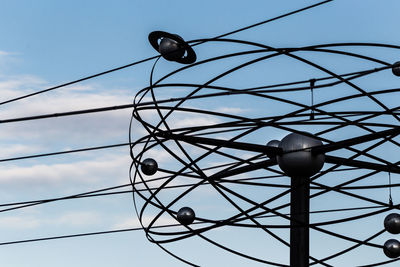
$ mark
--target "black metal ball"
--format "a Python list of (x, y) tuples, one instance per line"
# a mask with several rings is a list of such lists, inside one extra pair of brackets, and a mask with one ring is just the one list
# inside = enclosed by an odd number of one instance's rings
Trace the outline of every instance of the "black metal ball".
[(400, 76), (400, 61), (396, 62), (392, 65), (392, 73), (397, 76)]
[(178, 211), (177, 216), (177, 220), (183, 225), (188, 225), (192, 223), (194, 221), (195, 217), (195, 212), (189, 207), (183, 207)]
[(384, 243), (383, 250), (386, 256), (390, 258), (396, 258), (400, 256), (400, 243), (398, 240), (394, 239), (389, 239)]
[(154, 159), (150, 158), (147, 158), (142, 162), (141, 169), (144, 174), (149, 176), (153, 175), (157, 172), (158, 168), (158, 164), (157, 163)]
[(176, 41), (172, 39), (165, 37), (161, 40), (159, 47), (159, 51), (163, 57), (167, 60), (172, 61), (177, 61), (183, 57), (185, 52), (185, 49)]
[(392, 214), (387, 215), (384, 221), (384, 226), (385, 230), (392, 234), (399, 234), (400, 232), (400, 214), (394, 213), (390, 213)]
[(312, 154), (309, 148), (322, 145), (322, 142), (319, 140), (308, 136), (296, 133), (291, 133), (284, 137), (278, 146), (282, 149), (283, 153), (282, 155), (277, 155), (277, 160), (280, 168), (286, 174), (291, 177), (309, 177), (315, 174), (322, 169), (324, 164), (325, 156), (324, 154)]
[[(267, 146), (272, 147), (279, 147), (280, 141), (278, 140), (272, 140), (268, 142), (267, 145)], [(271, 159), (275, 159), (276, 157), (276, 155), (272, 153), (267, 153), (267, 156)]]

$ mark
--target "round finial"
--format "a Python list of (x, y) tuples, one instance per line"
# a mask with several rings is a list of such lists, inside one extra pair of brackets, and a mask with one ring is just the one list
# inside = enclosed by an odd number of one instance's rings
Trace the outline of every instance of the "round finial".
[(385, 230), (392, 234), (399, 234), (400, 232), (400, 214), (394, 213), (390, 213), (392, 214), (387, 215), (384, 221), (384, 226)]
[(386, 256), (390, 258), (396, 258), (400, 256), (400, 243), (398, 240), (394, 239), (389, 239), (384, 243), (383, 250)]
[(194, 221), (195, 217), (195, 212), (189, 207), (183, 207), (178, 211), (177, 216), (177, 220), (183, 225), (188, 225), (192, 223)]
[(144, 174), (149, 176), (153, 175), (157, 172), (158, 168), (158, 164), (157, 163), (154, 159), (150, 158), (147, 158), (142, 162), (141, 169)]
[(397, 76), (400, 76), (400, 61), (396, 62), (392, 65), (392, 73)]
[[(268, 142), (267, 145), (267, 146), (272, 147), (279, 147), (280, 141), (278, 140), (272, 140)], [(268, 153), (267, 151), (267, 156), (271, 159), (275, 159), (276, 155), (277, 154), (272, 153)]]
[(184, 48), (176, 41), (172, 39), (168, 38), (164, 37), (166, 38), (162, 38), (162, 39), (159, 46), (159, 51), (163, 57), (167, 60), (172, 61), (176, 61), (182, 58), (185, 52)]
[(304, 135), (296, 133), (291, 133), (284, 137), (280, 143), (279, 146), (283, 151), (282, 155), (277, 155), (277, 160), (280, 168), (286, 174), (291, 177), (309, 177), (317, 173), (323, 167), (325, 158), (325, 154), (312, 154), (309, 148), (322, 145), (322, 143), (320, 140)]
[(190, 64), (196, 62), (196, 54), (188, 43), (182, 38), (178, 35), (165, 32), (161, 31), (154, 31), (149, 34), (148, 38), (150, 43), (153, 47), (155, 49), (167, 60), (176, 62), (184, 64)]

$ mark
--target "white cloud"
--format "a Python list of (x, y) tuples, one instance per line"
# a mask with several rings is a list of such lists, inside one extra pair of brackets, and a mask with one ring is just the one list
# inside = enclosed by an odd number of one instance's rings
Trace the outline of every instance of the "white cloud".
[(208, 116), (186, 116), (186, 118), (182, 118), (172, 122), (174, 123), (171, 124), (175, 126), (172, 128), (176, 128), (193, 127), (200, 126), (213, 125), (222, 122), (214, 117)]
[(41, 224), (40, 220), (31, 216), (22, 216), (18, 215), (20, 216), (1, 216), (0, 219), (0, 228), (3, 229), (27, 229), (36, 228), (40, 226)]
[(63, 188), (69, 185), (73, 187), (79, 184), (85, 184), (100, 183), (105, 180), (110, 180), (115, 181), (115, 185), (122, 178), (127, 180), (127, 172), (130, 161), (129, 155), (108, 155), (101, 157), (92, 158), (91, 160), (86, 160), (69, 163), (57, 164), (39, 164), (30, 166), (4, 165), (0, 166), (0, 183), (3, 187), (6, 185), (19, 188), (31, 188), (31, 187), (47, 189), (51, 186)]
[(40, 150), (40, 147), (36, 145), (32, 145), (14, 144), (6, 144), (2, 145), (2, 151), (1, 156), (2, 154), (2, 158), (15, 157), (13, 156), (25, 155), (30, 154), (36, 152)]
[(41, 227), (51, 226), (68, 227), (73, 227), (92, 226), (98, 224), (100, 220), (101, 215), (95, 212), (89, 211), (82, 211), (76, 212), (69, 212), (63, 213), (59, 215), (46, 216), (42, 214), (30, 215), (22, 214), (15, 216), (0, 216), (0, 229), (17, 229), (21, 230), (32, 229), (37, 229)]
[[(98, 144), (109, 143), (108, 139), (119, 140), (128, 140), (128, 126), (131, 113), (131, 108), (121, 110), (55, 118), (3, 124), (0, 134), (0, 140), (4, 143), (16, 141), (20, 144), (24, 142), (44, 146), (51, 144), (53, 146), (63, 140), (63, 146), (78, 147), (91, 142)], [(7, 104), (0, 107), (1, 112), (0, 119), (6, 119), (36, 115), (48, 114), (118, 105), (131, 103), (133, 95), (132, 91), (115, 90), (107, 91), (94, 84), (79, 84), (57, 90)], [(39, 77), (27, 75), (0, 77), (0, 89), (2, 93), (1, 101), (21, 96), (28, 93), (49, 87), (48, 83)]]
[(15, 75), (11, 76), (4, 77), (0, 76), (0, 89), (2, 93), (1, 96), (0, 101), (4, 101), (27, 93), (32, 92), (47, 84), (46, 81), (36, 76), (30, 75)]
[(217, 108), (215, 111), (220, 113), (229, 114), (241, 114), (247, 111), (246, 109), (235, 107), (219, 107), (221, 108)]
[[(138, 218), (133, 218), (129, 217), (129, 218), (122, 219), (121, 222), (116, 223), (112, 228), (117, 229), (121, 229), (132, 228), (141, 227), (141, 225)], [(160, 226), (165, 225), (178, 224), (178, 221), (168, 215), (164, 215), (169, 217), (162, 217), (158, 218), (156, 222), (152, 225), (155, 226)], [(151, 221), (153, 220), (153, 217), (148, 216), (144, 216), (142, 222), (144, 226), (144, 227), (148, 226)]]
[(63, 226), (85, 226), (98, 224), (99, 221), (101, 221), (101, 215), (95, 212), (89, 211), (81, 211), (77, 212), (68, 212), (56, 218), (48, 220), (45, 222), (51, 224), (55, 224)]
[(1, 51), (0, 49), (0, 56), (6, 56), (12, 54), (10, 53), (5, 51)]

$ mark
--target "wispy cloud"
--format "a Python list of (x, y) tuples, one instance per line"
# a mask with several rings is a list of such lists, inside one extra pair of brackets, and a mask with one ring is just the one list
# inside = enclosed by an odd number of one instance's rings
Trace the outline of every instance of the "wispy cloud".
[(101, 157), (96, 157), (90, 160), (83, 160), (70, 163), (54, 164), (37, 164), (29, 166), (8, 165), (0, 167), (0, 185), (5, 186), (22, 189), (35, 188), (42, 188), (47, 190), (51, 187), (55, 187), (67, 189), (79, 185), (101, 184), (105, 181), (114, 181), (115, 184), (125, 178), (127, 182), (127, 172), (130, 161), (129, 155), (128, 154), (116, 155), (114, 154)]
[[(128, 128), (131, 110), (127, 109), (116, 111), (104, 112), (92, 114), (40, 120), (20, 122), (19, 123), (3, 124), (0, 136), (2, 143), (16, 141), (20, 144), (25, 142), (30, 144), (34, 143), (40, 146), (62, 144), (71, 147), (78, 147), (89, 141), (89, 143), (108, 143), (112, 139), (120, 141), (122, 136), (124, 140), (128, 140)], [(44, 114), (50, 114), (69, 111), (127, 104), (131, 102), (132, 90), (114, 90), (110, 91), (102, 89), (101, 86), (92, 83), (67, 87), (54, 92), (47, 93), (5, 105), (0, 107), (0, 119), (14, 118)], [(0, 102), (48, 87), (48, 83), (39, 77), (28, 75), (0, 77), (0, 89), (3, 93)]]
[(92, 226), (98, 224), (101, 218), (101, 214), (91, 211), (77, 211), (72, 212), (67, 212), (55, 215), (45, 216), (42, 214), (21, 214), (17, 216), (12, 215), (10, 216), (0, 216), (0, 225), (1, 229), (25, 230), (32, 229), (37, 229), (41, 227), (53, 226), (62, 227), (73, 227)]
[(241, 114), (246, 112), (247, 110), (242, 108), (236, 107), (219, 107), (221, 108), (217, 108), (215, 111), (220, 113), (229, 114), (234, 114), (236, 115)]
[(30, 229), (39, 227), (41, 224), (40, 220), (31, 216), (1, 216), (0, 219), (0, 228), (3, 229)]
[[(126, 218), (117, 223), (112, 227), (115, 229), (121, 229), (132, 228), (141, 227), (141, 225), (138, 218), (134, 217), (136, 218)], [(169, 217), (170, 218), (165, 217), (161, 217), (152, 225), (156, 226), (169, 225), (174, 224), (178, 224), (178, 221), (168, 215)], [(144, 227), (148, 226), (153, 219), (153, 217), (148, 216), (144, 216), (142, 222), (144, 226)]]
[(59, 217), (52, 219), (44, 221), (44, 223), (50, 223), (54, 225), (54, 224), (62, 226), (83, 226), (94, 225), (101, 221), (101, 214), (91, 211), (81, 211), (77, 212), (68, 212), (63, 214)]
[(1, 51), (0, 49), (0, 56), (5, 56), (10, 55), (10, 53), (5, 51)]

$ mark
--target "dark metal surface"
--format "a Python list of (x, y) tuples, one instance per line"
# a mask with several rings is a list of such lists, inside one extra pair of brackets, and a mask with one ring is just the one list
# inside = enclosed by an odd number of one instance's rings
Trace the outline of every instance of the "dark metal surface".
[(390, 258), (396, 258), (400, 256), (400, 243), (398, 240), (394, 239), (388, 239), (384, 244), (383, 250), (386, 256)]
[(150, 33), (148, 37), (150, 43), (154, 49), (161, 53), (164, 58), (168, 60), (173, 61), (184, 64), (190, 64), (196, 62), (196, 55), (194, 51), (189, 44), (184, 41), (179, 35), (169, 33), (161, 31), (155, 31)]
[(188, 225), (192, 223), (194, 223), (193, 222), (195, 218), (195, 212), (189, 207), (184, 207), (180, 209), (177, 214), (177, 219), (180, 223), (184, 225)]
[(286, 174), (291, 177), (309, 177), (315, 174), (320, 171), (324, 164), (325, 157), (323, 153), (312, 153), (311, 147), (321, 146), (322, 142), (319, 140), (303, 134), (295, 133), (291, 133), (283, 138), (280, 143), (279, 148), (283, 149), (281, 154), (277, 156), (277, 160), (280, 168)]
[(157, 163), (154, 159), (150, 158), (147, 158), (142, 162), (141, 169), (144, 174), (149, 176), (153, 175), (157, 172), (158, 168), (158, 164)]
[(392, 69), (392, 73), (397, 76), (400, 76), (400, 62), (395, 62), (393, 65)]
[[(147, 238), (189, 265), (197, 265), (166, 249), (167, 244), (196, 237), (214, 246), (249, 260), (272, 266), (289, 266), (270, 259), (275, 257), (267, 252), (256, 256), (241, 249), (210, 237), (217, 230), (225, 226), (229, 229), (242, 228), (258, 231), (260, 235), (268, 236), (272, 247), (274, 242), (286, 248), (291, 267), (320, 266), (336, 266), (341, 257), (367, 246), (376, 253), (377, 260), (374, 264), (366, 263), (364, 258), (354, 258), (362, 266), (382, 266), (395, 260), (388, 261), (385, 255), (393, 258), (398, 256), (398, 242), (391, 240), (384, 244), (375, 239), (386, 233), (379, 224), (369, 233), (349, 233), (345, 235), (326, 226), (367, 221), (375, 216), (383, 217), (389, 211), (399, 208), (399, 204), (388, 203), (386, 191), (395, 185), (385, 181), (389, 173), (400, 173), (399, 161), (385, 151), (398, 151), (400, 144), (398, 140), (400, 118), (399, 105), (384, 102), (395, 94), (400, 92), (399, 88), (388, 88), (383, 81), (373, 89), (361, 87), (358, 81), (383, 74), (397, 75), (398, 65), (386, 61), (382, 50), (399, 52), (400, 46), (374, 43), (336, 43), (297, 47), (274, 48), (267, 45), (243, 40), (211, 38), (184, 42), (188, 47), (201, 44), (238, 45), (249, 48), (208, 58), (172, 71), (153, 82), (154, 66), (150, 76), (150, 85), (139, 92), (134, 99), (132, 120), (135, 126), (140, 125), (146, 133), (131, 144), (132, 169), (131, 176), (136, 212), (142, 224), (149, 217), (153, 218), (144, 228)], [(187, 223), (181, 218), (182, 228), (162, 231), (153, 226), (163, 218), (177, 218), (184, 214), (175, 208), (181, 206), (203, 185), (219, 196), (234, 214), (222, 218), (194, 216), (197, 220)], [(298, 80), (271, 84), (268, 76), (257, 86), (238, 75), (233, 83), (225, 83), (229, 78), (253, 65), (276, 60), (281, 58), (294, 60), (313, 70), (317, 75)], [(143, 156), (150, 151), (158, 151), (168, 155), (171, 162), (159, 167), (158, 171), (165, 175), (158, 186), (152, 187), (139, 170)], [(313, 204), (334, 206), (337, 212), (353, 208), (341, 206), (340, 197), (346, 197), (346, 204), (365, 202), (379, 207), (373, 211), (363, 210), (356, 214), (346, 213), (310, 220)], [(358, 67), (350, 72), (339, 74), (322, 64), (313, 61), (305, 54), (343, 57), (365, 63), (365, 67)], [(215, 70), (212, 64), (225, 61), (230, 62), (222, 72), (213, 72), (203, 81), (192, 82), (175, 80), (171, 83), (169, 78), (182, 77), (185, 72), (209, 69)], [(150, 42), (157, 51), (163, 38), (169, 50), (161, 54), (174, 53), (183, 41), (174, 35), (156, 31), (149, 36)], [(315, 256), (317, 243), (309, 243), (310, 230), (324, 238), (332, 238), (346, 244), (337, 251), (324, 246), (326, 254)], [(253, 102), (263, 102), (263, 112), (254, 114), (229, 112), (231, 103), (228, 99), (240, 99), (254, 110)], [(188, 181), (172, 199), (163, 199), (164, 192), (180, 179)], [(250, 187), (265, 189), (262, 198), (255, 199)], [(398, 224), (388, 219), (384, 226), (395, 234)], [(204, 119), (181, 126), (182, 114), (189, 120), (200, 117)], [(223, 111), (212, 107), (217, 102), (229, 107)], [(280, 222), (264, 221), (271, 216), (280, 217)], [(162, 95), (169, 89), (175, 90), (171, 98)], [(281, 235), (272, 229), (286, 230), (288, 235)], [(308, 97), (312, 94), (311, 104), (304, 103)], [(147, 116), (149, 111), (156, 115), (150, 120)], [(371, 49), (371, 53), (352, 52)], [(369, 103), (359, 108), (354, 103)], [(274, 193), (273, 188), (282, 190)], [(239, 58), (237, 65), (231, 65)]]
[(185, 52), (184, 48), (180, 46), (180, 44), (176, 41), (169, 38), (162, 38), (159, 47), (159, 51), (162, 56), (166, 59), (170, 61), (178, 61), (184, 56)]
[(306, 177), (292, 177), (291, 180), (290, 211), (291, 215), (290, 232), (290, 267), (309, 267), (309, 223), (310, 201), (309, 197), (310, 193), (310, 188), (309, 179)]
[(384, 224), (384, 226), (385, 230), (392, 234), (399, 234), (400, 232), (400, 214), (396, 213), (391, 213), (385, 217)]

